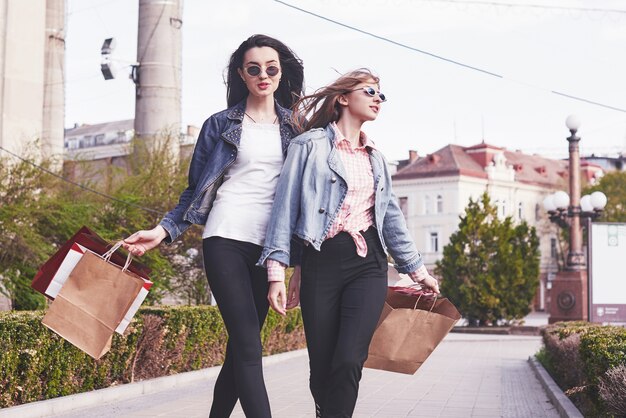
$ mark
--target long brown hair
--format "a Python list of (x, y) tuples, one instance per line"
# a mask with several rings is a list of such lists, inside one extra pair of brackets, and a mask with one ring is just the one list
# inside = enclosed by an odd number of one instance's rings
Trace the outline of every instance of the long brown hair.
[(340, 96), (351, 91), (360, 84), (370, 82), (379, 83), (379, 77), (375, 76), (368, 68), (360, 68), (343, 75), (329, 85), (316, 90), (313, 94), (302, 97), (294, 104), (294, 121), (297, 127), (300, 131), (304, 131), (316, 128), (324, 127), (330, 123), (339, 120), (340, 114), (340, 107), (338, 100)]

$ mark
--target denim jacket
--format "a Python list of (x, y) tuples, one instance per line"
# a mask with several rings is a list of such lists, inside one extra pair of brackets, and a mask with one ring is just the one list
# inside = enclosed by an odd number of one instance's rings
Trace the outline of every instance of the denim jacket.
[[(308, 245), (319, 251), (347, 195), (347, 186), (345, 170), (335, 146), (335, 135), (331, 126), (306, 131), (292, 140), (289, 146), (287, 157), (280, 176), (265, 241), (265, 245), (258, 264), (263, 266), (268, 258), (287, 264), (290, 257), (290, 238), (294, 235)], [(423, 265), (422, 257), (418, 252), (406, 226), (405, 220), (392, 189), (391, 177), (385, 159), (379, 151), (372, 149), (370, 153), (375, 187), (375, 226), (384, 250), (392, 256), (400, 273), (411, 273)]]
[[(159, 224), (169, 233), (164, 242), (169, 244), (182, 234), (192, 224), (205, 224), (214, 201), (217, 190), (222, 183), (225, 172), (236, 160), (241, 137), (246, 102), (245, 99), (234, 106), (211, 116), (204, 122), (198, 138), (190, 165), (188, 179), (188, 186), (181, 194), (178, 205), (166, 215)], [(297, 133), (291, 121), (291, 111), (282, 107), (276, 103), (275, 108), (279, 122), (283, 153), (286, 154), (289, 142)]]

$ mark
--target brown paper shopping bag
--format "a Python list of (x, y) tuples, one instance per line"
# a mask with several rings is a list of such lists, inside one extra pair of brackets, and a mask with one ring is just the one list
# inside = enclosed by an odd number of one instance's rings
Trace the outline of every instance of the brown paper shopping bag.
[(130, 260), (130, 254), (125, 266), (121, 267), (111, 263), (108, 257), (120, 247), (114, 246), (103, 258), (91, 252), (86, 252), (75, 266), (41, 322), (68, 341), (97, 360), (110, 349), (112, 334), (120, 323), (143, 286), (144, 280), (127, 270)]
[[(84, 247), (93, 252), (101, 255), (107, 253), (110, 249), (111, 245), (89, 228), (83, 226), (48, 259), (39, 269), (32, 282), (31, 287), (51, 299), (55, 299), (50, 293), (50, 286), (72, 249), (77, 245)], [(128, 269), (131, 271), (148, 280), (151, 269), (133, 260)], [(120, 250), (111, 255), (111, 260), (118, 265), (123, 265), (126, 257), (122, 254)]]
[(438, 299), (428, 298), (408, 292), (400, 293), (389, 288), (384, 308), (369, 348), (368, 358), (364, 366), (370, 368), (408, 374), (414, 374), (462, 316), (447, 298)]

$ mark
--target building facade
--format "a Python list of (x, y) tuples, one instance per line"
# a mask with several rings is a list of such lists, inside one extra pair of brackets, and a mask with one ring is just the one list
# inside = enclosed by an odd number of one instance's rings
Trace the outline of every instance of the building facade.
[[(431, 154), (420, 158), (412, 151), (409, 160), (401, 162), (393, 180), (394, 189), (412, 235), (427, 267), (432, 270), (443, 255), (443, 247), (449, 243), (450, 236), (457, 230), (459, 221), (470, 199), (477, 200), (486, 191), (502, 218), (509, 216), (516, 220), (524, 220), (536, 228), (540, 240), (541, 262), (541, 284), (535, 307), (541, 310), (546, 309), (547, 295), (550, 275), (558, 270), (559, 245), (556, 226), (550, 223), (542, 204), (544, 197), (557, 190), (568, 190), (568, 162), (511, 151), (484, 143), (469, 147), (449, 145)], [(601, 168), (590, 164), (587, 168), (594, 178), (601, 175)]]

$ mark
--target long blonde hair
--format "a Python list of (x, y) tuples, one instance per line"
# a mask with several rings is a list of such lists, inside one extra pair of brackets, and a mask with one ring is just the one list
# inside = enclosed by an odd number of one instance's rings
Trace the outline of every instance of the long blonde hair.
[(301, 97), (294, 105), (294, 119), (296, 127), (301, 131), (311, 130), (309, 129), (324, 127), (330, 123), (338, 121), (340, 116), (340, 107), (338, 100), (340, 96), (354, 90), (355, 87), (362, 83), (372, 82), (378, 84), (380, 79), (367, 68), (360, 68), (343, 75), (329, 85), (316, 90), (313, 94)]

